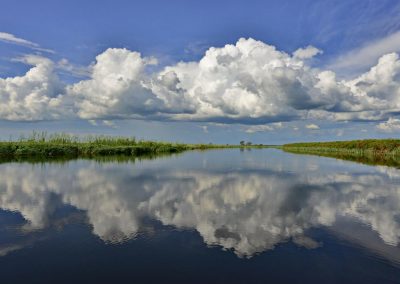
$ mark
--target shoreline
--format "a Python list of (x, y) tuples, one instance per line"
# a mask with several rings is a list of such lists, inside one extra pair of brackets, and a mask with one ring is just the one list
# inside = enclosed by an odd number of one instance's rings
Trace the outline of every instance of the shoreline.
[(233, 148), (240, 149), (275, 148), (289, 153), (314, 155), (352, 161), (372, 165), (386, 165), (400, 168), (400, 139), (378, 139), (320, 142), (293, 143), (281, 145), (256, 144), (252, 145), (208, 144), (192, 144), (136, 140), (135, 138), (100, 136), (91, 136), (81, 137), (64, 134), (54, 134), (49, 136), (45, 133), (38, 133), (34, 132), (30, 138), (22, 138), (18, 141), (0, 141), (0, 161), (21, 161), (34, 160), (38, 161), (55, 160), (67, 160), (81, 158), (92, 159), (113, 157), (117, 159), (144, 158), (152, 158), (164, 155), (176, 154), (192, 150), (226, 149)]
[(0, 141), (0, 158), (5, 159), (28, 159), (35, 158), (44, 159), (67, 158), (71, 159), (76, 158), (88, 158), (112, 156), (136, 157), (180, 153), (191, 150), (204, 150), (215, 149), (238, 148), (257, 148), (272, 147), (267, 145), (240, 145), (218, 144), (192, 144), (150, 141), (140, 140), (138, 141), (134, 138), (119, 137), (97, 136), (80, 137), (63, 134), (54, 134), (48, 137), (45, 133), (34, 133), (30, 138), (22, 138), (18, 141)]
[(332, 141), (333, 142), (317, 142), (297, 143), (285, 144), (279, 147), (283, 151), (295, 154), (307, 154), (328, 157), (357, 162), (365, 164), (376, 165), (385, 165), (389, 166), (400, 167), (400, 140), (396, 139), (368, 139), (366, 140)]

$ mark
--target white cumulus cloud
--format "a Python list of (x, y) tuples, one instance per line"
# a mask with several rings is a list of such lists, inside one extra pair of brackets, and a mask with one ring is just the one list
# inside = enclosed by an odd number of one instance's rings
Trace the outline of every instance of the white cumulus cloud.
[(81, 69), (87, 78), (68, 85), (60, 81), (57, 75), (59, 69), (71, 69), (70, 63), (65, 60), (55, 63), (48, 59), (34, 55), (26, 56), (18, 60), (34, 66), (23, 76), (0, 79), (0, 119), (11, 120), (28, 120), (55, 119), (73, 116), (89, 120), (135, 119), (200, 121), (216, 123), (234, 123), (250, 124), (256, 127), (251, 131), (268, 130), (267, 124), (295, 120), (301, 120), (309, 118), (331, 120), (380, 120), (387, 119), (400, 111), (400, 61), (397, 53), (390, 53), (381, 57), (376, 65), (366, 72), (351, 80), (339, 80), (334, 71), (317, 69), (309, 66), (305, 60), (322, 52), (311, 46), (297, 50), (294, 55), (290, 55), (260, 41), (241, 38), (234, 44), (209, 48), (199, 61), (183, 62), (164, 67), (159, 71), (150, 72), (148, 66), (157, 63), (155, 58), (142, 56), (137, 52), (119, 48), (109, 48), (96, 57), (96, 61), (86, 68)]
[(62, 103), (63, 84), (54, 72), (54, 63), (48, 59), (38, 56), (30, 55), (19, 59), (27, 64), (34, 66), (24, 75), (10, 78), (0, 79), (0, 118), (7, 120), (23, 120), (28, 121), (50, 119), (57, 119), (68, 115), (68, 110)]
[(118, 118), (133, 117), (152, 112), (157, 108), (159, 101), (144, 84), (146, 79), (144, 72), (146, 65), (154, 63), (153, 58), (142, 58), (140, 53), (130, 51), (126, 49), (108, 49), (96, 57), (96, 62), (93, 67), (90, 75), (90, 79), (81, 81), (73, 85), (68, 87), (68, 94), (74, 101), (77, 111), (78, 116), (85, 119), (108, 118)]
[(390, 117), (387, 121), (380, 123), (377, 126), (378, 129), (389, 132), (398, 131), (400, 130), (400, 119), (395, 119), (397, 118)]
[[(247, 120), (257, 122), (265, 122), (282, 121), (300, 117), (305, 110), (325, 105), (314, 88), (312, 82), (316, 81), (315, 72), (300, 60), (278, 50), (273, 46), (251, 39), (242, 39), (234, 45), (227, 45), (221, 48), (210, 48), (199, 62), (179, 63), (173, 66), (169, 66), (159, 73), (152, 89), (154, 93), (169, 105), (173, 102), (187, 112), (174, 115), (173, 119), (227, 121), (225, 122)], [(165, 82), (164, 77), (172, 78)]]

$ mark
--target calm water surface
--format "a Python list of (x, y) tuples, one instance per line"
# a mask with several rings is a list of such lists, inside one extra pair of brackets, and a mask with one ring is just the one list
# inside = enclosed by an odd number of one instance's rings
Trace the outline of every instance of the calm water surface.
[(91, 160), (77, 160), (64, 163), (6, 163), (0, 164), (0, 283), (400, 283), (400, 170), (380, 166), (374, 167), (322, 157), (289, 154), (273, 149), (242, 151), (233, 149), (201, 152), (187, 152), (181, 155), (137, 162), (98, 162)]

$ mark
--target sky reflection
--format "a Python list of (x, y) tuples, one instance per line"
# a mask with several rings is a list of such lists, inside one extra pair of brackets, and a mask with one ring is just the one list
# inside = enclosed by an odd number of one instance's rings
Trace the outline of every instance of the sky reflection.
[[(150, 219), (182, 229), (195, 229), (207, 245), (217, 245), (235, 252), (238, 256), (247, 257), (272, 249), (279, 243), (291, 241), (300, 246), (312, 249), (324, 245), (319, 240), (315, 240), (307, 234), (309, 229), (324, 227), (341, 236), (352, 236), (355, 241), (358, 235), (377, 235), (366, 240), (358, 238), (362, 245), (380, 251), (390, 251), (391, 259), (400, 262), (394, 251), (399, 251), (400, 231), (400, 171), (390, 168), (365, 166), (331, 159), (287, 154), (272, 149), (241, 153), (227, 150), (218, 152), (190, 153), (169, 159), (146, 161), (136, 164), (97, 163), (92, 161), (74, 161), (63, 165), (51, 164), (37, 165), (22, 163), (0, 164), (0, 206), (2, 210), (18, 212), (26, 221), (23, 227), (26, 236), (55, 225), (55, 211), (66, 206), (78, 209), (92, 228), (93, 233), (106, 242), (122, 242), (135, 236), (141, 229), (144, 219)], [(29, 241), (27, 236), (20, 244), (10, 244), (11, 248), (3, 247), (4, 254), (19, 248)], [(358, 223), (363, 226), (346, 226), (340, 224)], [(68, 217), (63, 222), (68, 223)]]

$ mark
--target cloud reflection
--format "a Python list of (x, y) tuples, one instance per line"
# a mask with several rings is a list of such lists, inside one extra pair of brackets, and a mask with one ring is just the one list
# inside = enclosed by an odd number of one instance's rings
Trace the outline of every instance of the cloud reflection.
[(141, 228), (143, 219), (150, 218), (178, 228), (196, 229), (208, 245), (218, 245), (233, 251), (240, 256), (251, 256), (257, 253), (274, 248), (279, 243), (290, 241), (308, 248), (317, 248), (320, 243), (307, 236), (307, 229), (324, 226), (332, 226), (341, 218), (351, 217), (368, 226), (387, 244), (397, 246), (400, 240), (400, 176), (399, 171), (382, 167), (373, 171), (343, 172), (327, 174), (314, 169), (316, 165), (310, 164), (310, 171), (295, 172), (282, 170), (279, 165), (275, 170), (273, 165), (261, 169), (213, 170), (201, 169), (181, 170), (164, 167), (153, 170), (121, 164), (97, 164), (86, 160), (62, 166), (34, 166), (27, 164), (2, 164), (0, 174), (0, 208), (20, 213), (27, 221), (27, 226), (33, 230), (46, 228), (51, 222), (53, 212), (60, 207), (69, 205), (85, 212), (95, 234), (106, 242), (117, 242), (134, 237)]

